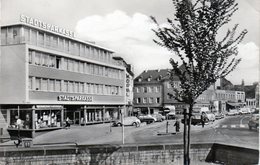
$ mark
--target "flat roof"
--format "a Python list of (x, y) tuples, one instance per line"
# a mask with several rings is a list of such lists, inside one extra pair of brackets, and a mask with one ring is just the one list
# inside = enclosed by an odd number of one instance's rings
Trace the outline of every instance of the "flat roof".
[(88, 45), (102, 49), (106, 50), (112, 53), (116, 52), (115, 51), (111, 49), (100, 46), (87, 41), (81, 40), (76, 38), (72, 38), (65, 35), (61, 35), (61, 34), (46, 30), (42, 28), (37, 27), (27, 24), (19, 22), (20, 23), (9, 24), (0, 26), (2, 27), (0, 28), (4, 27), (19, 26), (25, 26), (39, 30), (43, 31), (59, 36), (70, 39), (71, 40), (72, 40)]

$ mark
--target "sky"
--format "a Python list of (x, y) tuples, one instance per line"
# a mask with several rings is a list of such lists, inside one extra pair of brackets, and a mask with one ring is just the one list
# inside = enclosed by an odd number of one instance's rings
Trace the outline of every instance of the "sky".
[[(169, 61), (170, 58), (177, 58), (165, 49), (155, 44), (152, 40), (157, 39), (151, 29), (154, 28), (154, 24), (150, 21), (150, 16), (154, 16), (160, 24), (164, 25), (167, 18), (174, 19), (174, 9), (171, 0), (1, 0), (1, 24), (10, 24), (19, 22), (20, 14), (22, 14), (74, 31), (77, 38), (87, 41), (92, 41), (101, 46), (111, 49), (115, 51), (115, 56), (120, 56), (124, 58), (126, 62), (133, 65), (135, 77), (145, 70), (154, 69), (162, 69), (171, 68)], [(224, 34), (228, 28), (232, 28), (234, 24), (239, 24), (239, 31), (247, 29), (248, 33), (238, 47), (239, 52), (238, 57), (242, 58), (241, 62), (238, 66), (235, 71), (231, 72), (226, 78), (234, 84), (241, 84), (243, 78), (247, 86), (259, 80), (259, 69), (260, 25), (260, 0), (237, 0), (240, 9), (232, 16), (232, 20), (220, 31), (220, 35)]]

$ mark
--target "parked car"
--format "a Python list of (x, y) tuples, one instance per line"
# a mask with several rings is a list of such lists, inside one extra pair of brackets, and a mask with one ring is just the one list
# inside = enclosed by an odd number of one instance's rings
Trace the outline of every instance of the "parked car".
[(228, 113), (227, 111), (227, 116), (234, 116), (239, 114), (238, 110), (234, 109), (230, 109)]
[(176, 114), (174, 113), (170, 113), (166, 114), (166, 119), (168, 120), (172, 120), (176, 119)]
[(139, 118), (141, 122), (146, 122), (147, 124), (154, 123), (156, 120), (156, 118), (151, 115), (141, 115), (137, 118)]
[(202, 112), (202, 116), (203, 114), (204, 113), (206, 117), (208, 120), (209, 121), (210, 121), (214, 122), (215, 120), (215, 116), (212, 112), (206, 111), (206, 112)]
[(153, 114), (152, 117), (154, 117), (156, 120), (156, 122), (161, 122), (165, 119), (164, 118), (161, 114)]
[(215, 113), (215, 118), (216, 120), (224, 118), (226, 116), (222, 113)]
[[(193, 114), (192, 112), (191, 121), (192, 126), (193, 125), (197, 125), (201, 124), (201, 114), (198, 112), (194, 112)], [(184, 119), (181, 119), (181, 123), (185, 124), (184, 123)], [(207, 116), (206, 119), (205, 123), (209, 122), (208, 121)]]
[(250, 108), (240, 108), (239, 111), (240, 116), (241, 115), (246, 114), (250, 114), (251, 112)]
[(250, 119), (248, 123), (249, 129), (252, 130), (250, 129), (255, 129), (259, 130), (259, 114), (253, 114)]
[[(131, 117), (125, 117), (123, 121), (124, 126), (134, 126), (139, 127), (141, 122), (138, 118), (134, 116), (129, 116)], [(113, 126), (122, 126), (122, 122), (121, 120), (117, 120), (113, 122)]]

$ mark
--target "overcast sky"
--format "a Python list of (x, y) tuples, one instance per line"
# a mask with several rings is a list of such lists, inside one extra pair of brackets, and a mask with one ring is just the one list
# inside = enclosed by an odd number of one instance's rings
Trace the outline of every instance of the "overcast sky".
[[(88, 41), (93, 41), (97, 44), (114, 50), (117, 54), (123, 57), (126, 61), (134, 66), (135, 74), (137, 77), (143, 70), (150, 69), (161, 69), (170, 68), (169, 59), (174, 56), (151, 41), (156, 38), (151, 30), (153, 26), (148, 16), (155, 16), (160, 24), (164, 24), (167, 18), (173, 18), (173, 6), (171, 0), (1, 0), (1, 24), (9, 24), (19, 22), (19, 17), (21, 13), (61, 27), (72, 30), (76, 33), (76, 37)], [(239, 23), (239, 30), (247, 29), (248, 33), (243, 41), (239, 46), (239, 55), (242, 59), (242, 61), (235, 71), (230, 74), (227, 78), (234, 84), (240, 84), (243, 78), (246, 84), (251, 84), (259, 79), (259, 62), (260, 32), (259, 34), (260, 26), (260, 0), (236, 0), (239, 4), (239, 10), (233, 15), (232, 20), (228, 26), (232, 27), (235, 23)]]

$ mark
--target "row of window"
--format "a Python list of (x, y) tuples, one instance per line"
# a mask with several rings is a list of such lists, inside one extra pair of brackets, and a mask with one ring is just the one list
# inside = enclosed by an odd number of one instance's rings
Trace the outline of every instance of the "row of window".
[(113, 54), (112, 53), (104, 49), (96, 47), (75, 41), (64, 37), (52, 34), (47, 32), (39, 31), (38, 30), (26, 27), (20, 28), (22, 27), (10, 27), (6, 28), (2, 28), (1, 33), (2, 42), (1, 42), (3, 45), (8, 44), (15, 44), (23, 42), (27, 42), (32, 44), (35, 45), (46, 47), (74, 55), (85, 57), (101, 61), (108, 62), (113, 62), (111, 54)]
[(92, 74), (102, 76), (119, 79), (123, 79), (124, 77), (124, 73), (122, 70), (116, 69), (111, 68), (103, 66), (85, 62), (73, 59), (62, 57), (57, 56), (50, 54), (37, 51), (33, 50), (29, 50), (29, 64), (30, 64), (47, 67), (60, 69), (75, 72), (81, 73)]
[(150, 104), (155, 103), (159, 104), (161, 102), (161, 98), (160, 97), (152, 98), (154, 97), (151, 97), (147, 98), (136, 98), (135, 100), (136, 104), (145, 104), (149, 103)]
[(143, 87), (135, 87), (135, 92), (138, 93), (142, 93), (140, 92), (145, 93), (159, 93), (161, 88), (159, 87), (161, 86), (145, 86)]
[(29, 77), (29, 89), (31, 90), (35, 90), (53, 92), (64, 92), (73, 93), (92, 94), (96, 94), (113, 95), (117, 95), (122, 96), (123, 94), (123, 87), (121, 86), (117, 86), (100, 84), (81, 82), (55, 79), (51, 79), (36, 77)]

